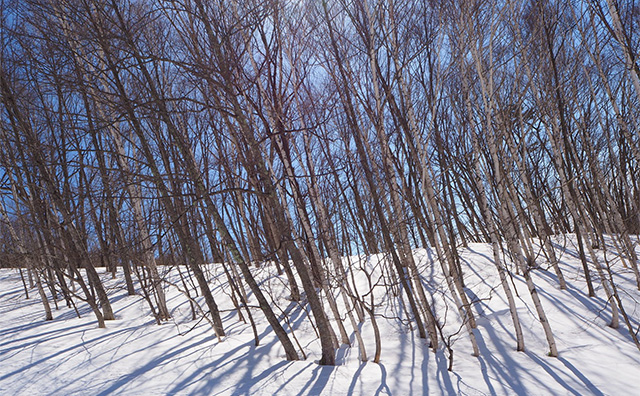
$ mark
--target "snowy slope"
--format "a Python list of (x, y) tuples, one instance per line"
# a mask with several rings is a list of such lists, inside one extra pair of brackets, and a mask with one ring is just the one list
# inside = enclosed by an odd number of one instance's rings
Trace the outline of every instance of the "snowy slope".
[[(382, 283), (374, 287), (374, 296), (383, 340), (381, 364), (360, 362), (354, 336), (353, 347), (342, 346), (337, 352), (339, 366), (322, 368), (313, 361), (319, 359), (320, 347), (302, 306), (289, 302), (278, 278), (265, 267), (257, 270), (263, 286), (288, 314), (296, 336), (308, 356), (305, 361), (287, 362), (282, 349), (258, 309), (253, 310), (261, 338), (260, 346), (254, 346), (251, 328), (238, 320), (225, 288), (221, 271), (214, 265), (209, 266), (211, 280), (228, 335), (219, 343), (207, 321), (192, 321), (187, 300), (175, 287), (167, 286), (168, 304), (172, 310), (173, 320), (158, 327), (141, 297), (127, 297), (122, 281), (103, 274), (110, 291), (118, 320), (107, 322), (107, 329), (99, 329), (91, 313), (79, 302), (82, 318), (62, 304), (51, 322), (46, 322), (35, 290), (30, 291), (31, 299), (26, 300), (17, 270), (0, 270), (0, 395), (133, 395), (178, 394), (209, 395), (250, 394), (314, 395), (373, 394), (416, 395), (428, 394), (505, 395), (620, 395), (637, 393), (640, 376), (640, 356), (623, 322), (618, 330), (607, 327), (611, 315), (598, 282), (595, 298), (588, 298), (581, 268), (570, 239), (559, 238), (557, 242), (569, 290), (560, 292), (552, 272), (542, 268), (533, 274), (558, 344), (559, 358), (548, 357), (545, 339), (524, 281), (514, 274), (513, 283), (518, 289), (519, 313), (525, 335), (527, 352), (516, 352), (512, 324), (488, 245), (476, 244), (464, 249), (465, 281), (471, 299), (475, 300), (481, 357), (471, 357), (471, 347), (464, 330), (452, 336), (454, 355), (453, 373), (447, 371), (448, 355), (442, 347), (435, 353), (398, 317), (403, 308)], [(441, 269), (430, 261), (431, 252), (420, 250), (415, 253), (446, 335), (456, 333), (461, 326), (440, 274)], [(639, 325), (640, 294), (634, 286), (632, 272), (615, 263), (616, 278), (627, 311), (637, 329)], [(360, 267), (377, 277), (381, 257), (371, 257), (352, 266), (360, 295), (371, 291)], [(374, 350), (373, 331), (368, 321), (361, 325), (367, 353), (372, 358)], [(166, 276), (177, 283), (178, 274), (172, 271)]]

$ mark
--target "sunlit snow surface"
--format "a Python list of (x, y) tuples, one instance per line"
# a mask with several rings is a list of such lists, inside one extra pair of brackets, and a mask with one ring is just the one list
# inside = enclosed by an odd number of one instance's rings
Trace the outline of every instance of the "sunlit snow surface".
[[(218, 265), (207, 267), (217, 302), (222, 311), (227, 337), (218, 342), (208, 321), (192, 321), (188, 301), (174, 286), (165, 286), (173, 319), (158, 327), (141, 297), (127, 297), (121, 275), (115, 280), (103, 273), (118, 320), (107, 322), (107, 329), (99, 329), (93, 316), (84, 303), (76, 301), (83, 317), (79, 318), (59, 300), (60, 309), (54, 312), (54, 320), (46, 323), (36, 289), (30, 290), (30, 300), (26, 300), (17, 270), (0, 270), (0, 395), (149, 395), (172, 394), (215, 395), (245, 394), (319, 395), (374, 394), (415, 395), (431, 394), (502, 395), (636, 395), (640, 388), (640, 352), (634, 345), (622, 319), (619, 330), (607, 327), (611, 315), (596, 273), (592, 271), (598, 297), (588, 299), (583, 275), (571, 237), (555, 239), (569, 289), (560, 292), (553, 272), (543, 264), (533, 275), (557, 341), (560, 358), (548, 358), (545, 338), (523, 280), (514, 274), (513, 279), (519, 294), (517, 301), (528, 351), (516, 352), (511, 320), (488, 245), (474, 244), (463, 250), (464, 274), (469, 298), (475, 300), (481, 357), (473, 357), (465, 330), (454, 336), (454, 372), (447, 372), (448, 355), (442, 347), (435, 354), (398, 316), (407, 319), (399, 299), (392, 296), (382, 282), (374, 287), (376, 310), (383, 340), (381, 364), (360, 362), (356, 339), (351, 333), (352, 347), (344, 345), (337, 351), (337, 367), (322, 367), (313, 362), (319, 359), (320, 345), (302, 307), (287, 300), (282, 281), (267, 265), (255, 270), (264, 290), (287, 313), (297, 339), (308, 356), (305, 361), (289, 362), (259, 310), (254, 308), (261, 344), (255, 347), (251, 327), (239, 321), (229, 298), (225, 278)], [(415, 254), (446, 335), (458, 332), (461, 323), (438, 266), (432, 263), (433, 252), (418, 250)], [(616, 282), (636, 332), (639, 326), (640, 294), (634, 284), (633, 273), (615, 260)], [(381, 256), (360, 260), (350, 259), (360, 296), (371, 291), (362, 267), (376, 284)], [(361, 325), (367, 353), (372, 360), (375, 348), (372, 328), (368, 320)], [(175, 284), (181, 283), (175, 270), (165, 275)]]

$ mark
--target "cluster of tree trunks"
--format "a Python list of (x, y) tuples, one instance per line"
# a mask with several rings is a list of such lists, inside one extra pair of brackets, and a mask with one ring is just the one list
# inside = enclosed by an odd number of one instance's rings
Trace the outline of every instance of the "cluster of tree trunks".
[[(430, 247), (476, 356), (476, 320), (463, 278), (466, 269), (458, 250), (471, 242), (490, 242), (501, 288), (509, 304), (517, 350), (526, 350), (510, 276), (524, 277), (552, 356), (558, 355), (550, 323), (535, 287), (536, 268), (549, 269), (561, 290), (567, 286), (552, 239), (555, 234), (575, 233), (587, 292), (594, 297), (597, 281), (607, 300), (613, 328), (622, 318), (639, 350), (636, 333), (617, 290), (611, 248), (640, 285), (636, 236), (640, 231), (640, 64), (640, 7), (632, 1), (406, 1), (156, 0), (5, 0), (0, 2), (0, 233), (3, 257), (17, 257), (43, 302), (47, 321), (53, 318), (51, 303), (88, 303), (102, 328), (115, 317), (98, 266), (125, 277), (127, 293), (143, 295), (159, 325), (172, 316), (164, 291), (173, 285), (189, 296), (194, 317), (204, 315), (221, 341), (226, 329), (204, 263), (215, 262), (224, 269), (225, 286), (241, 320), (249, 322), (259, 343), (248, 291), (280, 341), (288, 360), (306, 358), (286, 317), (254, 275), (253, 265), (275, 266), (292, 299), (308, 306), (321, 343), (321, 364), (335, 365), (335, 350), (355, 335), (362, 361), (369, 359), (359, 328), (368, 319), (376, 333), (374, 361), (381, 359), (375, 298), (357, 289), (347, 256), (384, 254), (384, 282), (407, 306), (405, 319), (434, 350), (452, 347), (435, 309), (428, 276), (414, 259), (413, 248)], [(183, 284), (169, 285), (165, 274), (176, 267)], [(604, 235), (611, 235), (612, 246), (605, 244)]]

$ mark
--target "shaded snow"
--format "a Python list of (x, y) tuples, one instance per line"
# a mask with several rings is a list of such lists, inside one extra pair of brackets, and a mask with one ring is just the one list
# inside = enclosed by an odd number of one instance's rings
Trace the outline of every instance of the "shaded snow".
[[(382, 364), (360, 363), (354, 335), (352, 347), (342, 346), (337, 352), (339, 366), (318, 367), (320, 347), (303, 307), (287, 300), (280, 280), (264, 268), (255, 271), (280, 307), (288, 312), (297, 337), (308, 356), (306, 361), (286, 362), (283, 351), (259, 310), (253, 309), (262, 343), (254, 347), (252, 329), (239, 321), (228, 297), (221, 270), (214, 265), (209, 266), (211, 281), (228, 335), (219, 343), (207, 321), (191, 321), (188, 302), (173, 286), (167, 286), (168, 303), (174, 319), (158, 327), (141, 297), (127, 297), (121, 279), (111, 280), (109, 274), (103, 274), (118, 320), (107, 322), (107, 329), (99, 329), (92, 315), (80, 300), (81, 320), (61, 302), (52, 322), (46, 322), (35, 290), (30, 291), (31, 299), (26, 300), (18, 272), (14, 270), (0, 270), (0, 395), (138, 395), (171, 394), (214, 395), (246, 394), (319, 395), (374, 394), (415, 395), (431, 394), (502, 395), (524, 394), (609, 395), (633, 394), (640, 377), (640, 353), (633, 344), (623, 322), (618, 330), (606, 326), (611, 318), (600, 285), (596, 282), (598, 297), (588, 299), (580, 265), (570, 240), (561, 260), (570, 290), (560, 291), (552, 271), (542, 268), (533, 274), (558, 344), (559, 358), (548, 358), (545, 339), (523, 280), (514, 274), (512, 283), (517, 285), (519, 313), (525, 335), (527, 352), (517, 352), (508, 309), (487, 245), (477, 244), (463, 250), (466, 285), (478, 319), (477, 335), (481, 350), (479, 359), (470, 355), (471, 348), (464, 329), (453, 338), (454, 372), (447, 372), (448, 356), (442, 347), (435, 354), (398, 316), (403, 309), (398, 299), (386, 294), (382, 283), (375, 287), (378, 320), (383, 337)], [(441, 323), (445, 323), (445, 334), (455, 333), (461, 326), (440, 275), (441, 270), (431, 262), (432, 251), (418, 250), (416, 255)], [(634, 286), (632, 272), (615, 263), (618, 285), (624, 292), (625, 306), (637, 329), (640, 294)], [(368, 355), (372, 358), (375, 346), (369, 321), (361, 325)], [(375, 281), (379, 273), (378, 258), (361, 262)], [(370, 290), (363, 273), (357, 269), (354, 274), (360, 295)], [(180, 282), (176, 272), (167, 275), (173, 282)]]

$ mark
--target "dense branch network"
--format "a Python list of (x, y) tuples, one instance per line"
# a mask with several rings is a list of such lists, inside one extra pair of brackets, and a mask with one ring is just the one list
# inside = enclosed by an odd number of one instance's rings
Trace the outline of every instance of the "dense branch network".
[[(259, 344), (254, 317), (258, 311), (268, 321), (290, 360), (305, 358), (285, 313), (255, 276), (254, 266), (274, 266), (294, 301), (307, 305), (321, 342), (322, 364), (335, 365), (335, 350), (355, 333), (362, 361), (369, 359), (359, 325), (368, 321), (376, 332), (374, 362), (381, 358), (374, 293), (357, 289), (352, 273), (363, 270), (372, 286), (384, 284), (407, 305), (406, 317), (434, 350), (451, 347), (452, 335), (447, 335), (412, 249), (430, 247), (473, 350), (478, 355), (476, 319), (463, 277), (466, 269), (459, 250), (473, 242), (490, 243), (501, 290), (508, 301), (518, 350), (526, 349), (509, 276), (523, 276), (553, 357), (558, 355), (553, 333), (535, 285), (536, 270), (544, 266), (554, 273), (560, 290), (567, 287), (552, 236), (575, 233), (588, 295), (595, 296), (597, 282), (608, 301), (612, 327), (618, 327), (621, 317), (639, 348), (634, 329), (616, 289), (616, 273), (596, 250), (605, 247), (604, 236), (611, 235), (618, 255), (640, 286), (635, 236), (640, 233), (640, 63), (640, 7), (633, 1), (364, 1), (48, 0), (0, 1), (0, 226), (3, 264), (27, 269), (49, 319), (53, 319), (50, 302), (88, 303), (101, 327), (115, 317), (97, 268), (124, 275), (128, 294), (142, 294), (159, 325), (170, 318), (164, 274), (176, 267), (192, 308), (194, 317), (205, 316), (220, 341), (226, 330), (203, 263), (214, 262), (223, 268), (225, 288), (240, 318), (251, 325)], [(380, 278), (352, 264), (346, 256), (384, 255)], [(201, 308), (193, 296), (203, 296)]]

